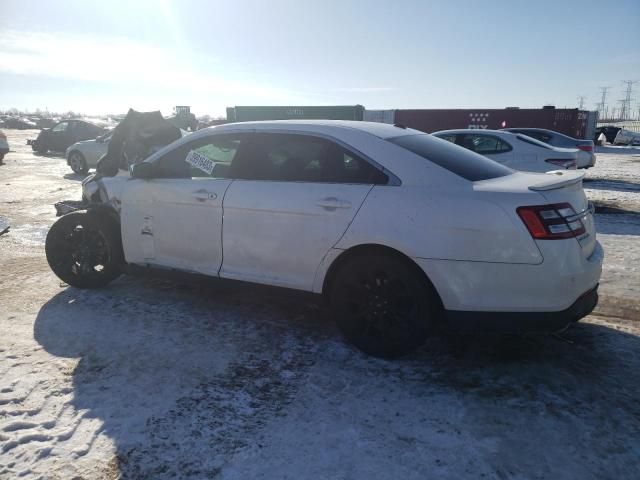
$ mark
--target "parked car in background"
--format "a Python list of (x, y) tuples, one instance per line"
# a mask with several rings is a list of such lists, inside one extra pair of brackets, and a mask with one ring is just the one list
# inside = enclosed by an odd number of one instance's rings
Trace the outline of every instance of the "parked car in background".
[(594, 137), (594, 141), (596, 141), (602, 132), (605, 136), (607, 142), (613, 144), (617, 134), (621, 129), (620, 127), (608, 126), (604, 126), (602, 127), (597, 127), (595, 131)]
[(50, 129), (43, 129), (35, 140), (28, 140), (34, 151), (42, 154), (48, 151), (61, 152), (65, 152), (70, 145), (82, 140), (94, 139), (99, 136), (105, 133), (105, 129), (96, 125), (80, 120), (64, 120), (59, 122)]
[(593, 140), (586, 140), (573, 138), (558, 132), (550, 130), (538, 128), (506, 128), (502, 130), (514, 133), (519, 133), (556, 147), (571, 148), (576, 148), (579, 150), (577, 160), (577, 168), (589, 168), (595, 166), (596, 158), (594, 148), (595, 145)]
[(0, 129), (0, 165), (4, 164), (3, 163), (4, 157), (9, 151), (9, 146), (7, 138), (5, 134)]
[(380, 123), (323, 120), (246, 122), (204, 129), (172, 142), (140, 163), (131, 164), (129, 176), (114, 169), (113, 176), (95, 175), (83, 180), (83, 203), (59, 219), (48, 232), (45, 252), (51, 268), (63, 281), (78, 288), (99, 288), (125, 272), (146, 271), (155, 268), (278, 286), (324, 294), (345, 337), (372, 356), (395, 357), (419, 347), (433, 328), (491, 331), (557, 331), (588, 314), (595, 307), (603, 253), (596, 239), (593, 214), (582, 187), (583, 172), (567, 171), (548, 174), (517, 172), (487, 158), (417, 130)]
[(456, 144), (516, 170), (536, 172), (544, 172), (561, 169), (575, 169), (579, 150), (554, 147), (526, 135), (497, 130), (459, 129), (461, 130), (447, 130), (433, 133), (432, 135)]
[(91, 169), (96, 167), (98, 161), (107, 151), (112, 132), (111, 131), (92, 140), (85, 140), (75, 143), (67, 148), (65, 155), (68, 164), (75, 173), (82, 174), (86, 174)]
[(640, 133), (624, 129), (620, 129), (617, 133), (615, 138), (613, 142), (614, 145), (640, 145)]

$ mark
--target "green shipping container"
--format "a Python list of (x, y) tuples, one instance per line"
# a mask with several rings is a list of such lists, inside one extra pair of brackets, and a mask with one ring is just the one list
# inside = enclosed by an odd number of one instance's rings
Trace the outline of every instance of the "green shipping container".
[(361, 105), (353, 106), (243, 106), (227, 107), (227, 121), (236, 122), (270, 120), (313, 119), (352, 120), (362, 121), (365, 108)]

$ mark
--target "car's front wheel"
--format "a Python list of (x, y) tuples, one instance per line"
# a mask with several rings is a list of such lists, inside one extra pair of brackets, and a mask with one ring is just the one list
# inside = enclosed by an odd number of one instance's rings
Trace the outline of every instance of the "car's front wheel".
[(88, 173), (88, 167), (86, 161), (84, 157), (79, 151), (74, 151), (69, 154), (69, 164), (71, 168), (74, 172), (78, 174), (85, 175)]
[(429, 330), (438, 322), (441, 311), (440, 302), (433, 288), (422, 274), (407, 260), (399, 256), (385, 253), (373, 253), (353, 256), (344, 262), (334, 276), (330, 286), (329, 299), (339, 327), (346, 338), (358, 348), (368, 354), (379, 357), (392, 358), (408, 354), (423, 344), (427, 337)]
[(107, 216), (86, 212), (74, 212), (63, 216), (51, 227), (46, 238), (45, 249), (47, 260), (54, 273), (64, 282), (79, 288), (98, 288), (106, 285), (120, 275), (123, 262), (123, 254), (119, 228), (117, 222)]
[(48, 152), (48, 148), (39, 141), (36, 140), (32, 145), (32, 150), (37, 153), (40, 154), (45, 154)]

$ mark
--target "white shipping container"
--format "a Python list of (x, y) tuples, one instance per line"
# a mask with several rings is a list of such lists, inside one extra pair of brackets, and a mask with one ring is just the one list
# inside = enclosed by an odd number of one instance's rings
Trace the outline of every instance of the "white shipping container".
[(393, 124), (395, 123), (395, 110), (365, 110), (363, 120), (365, 121), (382, 123)]

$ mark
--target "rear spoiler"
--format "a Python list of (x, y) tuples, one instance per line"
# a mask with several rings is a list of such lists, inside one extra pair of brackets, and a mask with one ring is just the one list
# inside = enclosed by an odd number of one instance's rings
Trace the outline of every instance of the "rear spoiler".
[(547, 172), (549, 178), (528, 187), (531, 191), (547, 191), (561, 188), (581, 182), (585, 176), (585, 172), (571, 170), (573, 171), (559, 171)]

